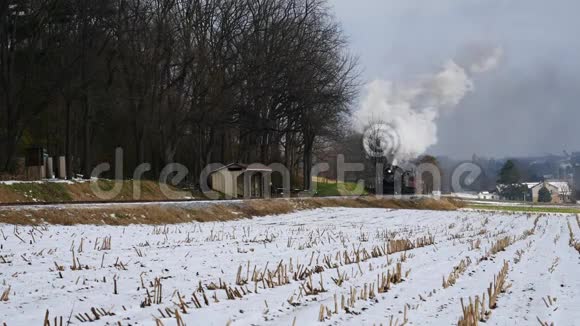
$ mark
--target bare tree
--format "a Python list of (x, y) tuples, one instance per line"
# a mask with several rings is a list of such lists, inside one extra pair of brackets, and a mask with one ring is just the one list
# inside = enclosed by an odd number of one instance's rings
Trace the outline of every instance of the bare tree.
[(22, 146), (21, 137), (25, 132), (30, 139), (41, 140), (51, 128), (37, 128), (45, 116), (52, 116), (51, 125), (62, 126), (62, 131), (50, 134), (51, 140), (43, 142), (50, 152), (65, 152), (71, 173), (88, 175), (94, 163), (111, 160), (114, 147), (126, 147), (127, 170), (143, 162), (151, 162), (156, 175), (164, 164), (179, 161), (190, 166), (193, 173), (198, 174), (206, 164), (213, 162), (227, 163), (236, 161), (285, 162), (296, 176), (303, 175), (304, 186), (308, 187), (314, 147), (337, 132), (357, 89), (356, 60), (349, 56), (346, 42), (325, 0), (113, 0), (99, 1), (45, 0), (21, 1), (1, 6), (0, 58), (2, 114), (0, 118), (0, 147), (4, 169)]

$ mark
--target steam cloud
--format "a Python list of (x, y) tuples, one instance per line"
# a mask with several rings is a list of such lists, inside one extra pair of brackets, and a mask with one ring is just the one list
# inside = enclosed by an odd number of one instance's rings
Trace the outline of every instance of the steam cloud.
[(373, 124), (380, 123), (390, 124), (399, 138), (399, 146), (394, 157), (396, 161), (405, 161), (415, 158), (424, 153), (431, 146), (437, 144), (437, 120), (442, 112), (453, 110), (469, 92), (475, 91), (472, 76), (494, 69), (499, 63), (503, 54), (502, 48), (470, 47), (465, 53), (456, 60), (451, 60), (446, 63), (439, 72), (418, 78), (410, 82), (397, 82), (382, 80), (376, 80), (369, 83), (366, 88), (366, 93), (361, 102), (361, 107), (355, 114), (356, 127), (361, 131)]

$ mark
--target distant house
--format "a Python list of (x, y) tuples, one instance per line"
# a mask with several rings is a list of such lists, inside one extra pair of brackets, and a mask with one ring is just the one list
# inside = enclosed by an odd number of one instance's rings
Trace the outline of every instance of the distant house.
[(477, 198), (483, 200), (496, 200), (500, 199), (499, 195), (496, 193), (491, 193), (487, 191), (482, 191), (477, 194)]
[(229, 198), (235, 198), (242, 197), (253, 198), (270, 197), (269, 189), (272, 171), (272, 169), (262, 164), (255, 164), (247, 165), (239, 163), (233, 163), (215, 170), (210, 173), (210, 183), (213, 190), (223, 194)]
[(572, 190), (571, 183), (566, 181), (556, 180), (554, 181), (548, 181), (550, 184), (558, 188), (558, 194), (563, 202), (568, 202), (572, 200), (573, 191)]
[[(552, 203), (564, 203), (571, 202), (572, 192), (568, 182), (560, 180), (552, 180), (546, 179), (545, 181), (539, 182), (526, 182), (519, 184), (510, 185), (498, 184), (497, 189), (498, 193), (502, 194), (502, 199), (513, 200), (520, 200), (538, 202), (539, 192), (546, 185), (552, 196)], [(527, 193), (523, 193), (519, 189), (516, 198), (510, 198), (502, 193), (511, 188), (509, 187), (516, 189), (523, 186), (528, 189)]]
[(571, 190), (568, 183), (564, 181), (552, 180), (554, 181), (546, 180), (546, 181), (538, 183), (531, 187), (532, 197), (532, 202), (538, 202), (539, 192), (544, 186), (550, 191), (552, 199), (552, 203), (565, 203), (571, 201)]

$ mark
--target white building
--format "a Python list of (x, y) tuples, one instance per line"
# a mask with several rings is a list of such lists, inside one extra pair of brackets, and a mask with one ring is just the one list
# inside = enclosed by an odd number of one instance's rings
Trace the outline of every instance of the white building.
[(478, 193), (477, 198), (483, 200), (499, 200), (500, 198), (498, 194), (496, 193), (491, 193), (487, 191), (483, 191)]
[(254, 164), (248, 165), (237, 163), (233, 163), (222, 167), (210, 173), (210, 178), (211, 186), (213, 190), (223, 194), (228, 198), (236, 198), (244, 196), (248, 198), (270, 197), (270, 184), (272, 169), (262, 164)]

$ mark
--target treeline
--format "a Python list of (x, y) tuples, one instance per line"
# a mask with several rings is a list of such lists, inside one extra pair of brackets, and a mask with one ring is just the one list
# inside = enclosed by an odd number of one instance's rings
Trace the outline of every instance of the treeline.
[[(9, 171), (14, 167), (14, 160), (27, 146), (36, 145), (46, 147), (51, 155), (66, 155), (70, 175), (78, 173), (88, 176), (95, 164), (113, 160), (114, 148), (123, 147), (126, 173), (144, 161), (152, 164), (152, 178), (168, 163), (178, 162), (187, 166), (193, 176), (198, 176), (203, 167), (212, 162), (283, 163), (296, 175), (309, 175), (316, 143), (340, 129), (356, 91), (356, 62), (347, 52), (345, 39), (325, 0), (0, 0), (0, 170)], [(309, 178), (304, 177), (304, 186), (309, 186)]]

